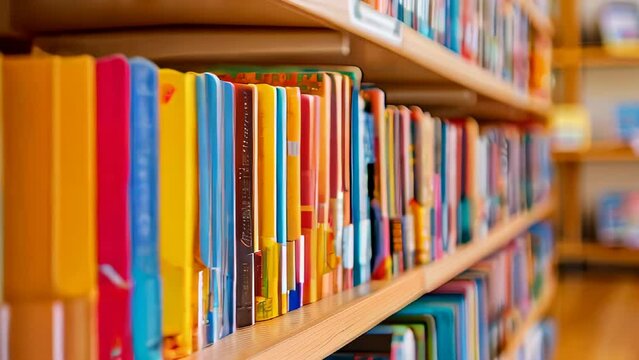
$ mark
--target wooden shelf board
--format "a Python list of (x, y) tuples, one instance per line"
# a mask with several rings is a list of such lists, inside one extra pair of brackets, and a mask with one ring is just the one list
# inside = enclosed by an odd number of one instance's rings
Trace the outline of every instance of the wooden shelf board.
[(560, 262), (565, 263), (580, 263), (606, 265), (604, 264), (615, 265), (635, 266), (639, 264), (639, 249), (635, 249), (622, 247), (614, 247), (595, 242), (585, 242), (565, 240), (557, 243), (557, 247), (560, 258)]
[(548, 313), (552, 305), (555, 295), (557, 287), (557, 281), (555, 278), (551, 278), (546, 284), (542, 294), (532, 307), (523, 323), (520, 326), (512, 338), (508, 341), (506, 346), (498, 358), (501, 360), (517, 359), (517, 350), (523, 343), (529, 331), (541, 321)]
[[(403, 85), (427, 85), (470, 90), (478, 94), (478, 103), (498, 102), (513, 110), (509, 117), (522, 119), (546, 117), (551, 105), (550, 100), (529, 96), (516, 89), (509, 83), (404, 25), (400, 25), (402, 35), (398, 42), (376, 34), (353, 20), (351, 0), (269, 0), (268, 6), (261, 0), (226, 1), (218, 0), (206, 1), (186, 0), (179, 2), (109, 2), (95, 1), (55, 3), (38, 0), (20, 1), (14, 12), (14, 21), (19, 25), (37, 34), (36, 45), (47, 51), (59, 53), (75, 53), (82, 52), (96, 55), (111, 52), (140, 55), (156, 60), (184, 63), (255, 62), (319, 64), (347, 64), (359, 66), (364, 72), (365, 80), (382, 86)], [(305, 27), (308, 34), (328, 29), (335, 31), (332, 37), (340, 37), (339, 43), (332, 42), (325, 53), (314, 48), (313, 38), (301, 43), (294, 33)], [(251, 37), (247, 44), (237, 40), (237, 29), (243, 29), (242, 37)], [(179, 28), (142, 28), (154, 25), (173, 25)], [(275, 50), (267, 51), (269, 47), (289, 50), (278, 56)], [(47, 14), (46, 20), (32, 14), (36, 6), (38, 14)], [(46, 33), (51, 30), (75, 32)], [(77, 32), (78, 29), (103, 31)], [(129, 27), (121, 32), (113, 29)], [(259, 51), (251, 50), (252, 46), (258, 46)], [(524, 4), (532, 0), (517, 0)], [(203, 41), (213, 37), (218, 41)], [(322, 36), (330, 37), (325, 30)], [(469, 115), (473, 115), (473, 109), (469, 109)]]
[(554, 208), (552, 201), (548, 200), (537, 205), (528, 212), (518, 216), (494, 228), (485, 239), (476, 239), (468, 245), (461, 246), (455, 253), (433, 263), (415, 268), (392, 280), (384, 281), (375, 281), (326, 298), (280, 317), (242, 329), (213, 345), (190, 356), (190, 359), (302, 358), (307, 359), (320, 359), (332, 353), (422, 295), (437, 288), (477, 262), (501, 248), (532, 225), (548, 216)]
[(616, 54), (601, 46), (585, 46), (587, 47), (565, 48), (558, 48), (553, 50), (553, 67), (559, 69), (570, 67), (597, 68), (622, 67), (626, 67), (639, 66), (639, 51), (632, 51), (621, 54)]
[(588, 149), (575, 151), (557, 151), (553, 152), (553, 159), (557, 162), (620, 162), (639, 161), (639, 156), (626, 144), (614, 142), (600, 142), (598, 143), (593, 143)]

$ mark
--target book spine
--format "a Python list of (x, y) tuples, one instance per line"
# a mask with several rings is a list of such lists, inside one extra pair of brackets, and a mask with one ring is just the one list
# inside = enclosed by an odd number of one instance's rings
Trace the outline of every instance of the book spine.
[(254, 268), (255, 260), (254, 256), (255, 220), (256, 194), (254, 190), (255, 163), (254, 165), (256, 128), (255, 113), (256, 92), (254, 87), (238, 85), (236, 96), (236, 117), (235, 121), (236, 129), (235, 155), (236, 167), (236, 177), (235, 182), (237, 191), (236, 204), (236, 222), (237, 226), (236, 247), (237, 258), (236, 269), (236, 323), (238, 328), (255, 324), (254, 301)]
[(152, 63), (142, 58), (135, 58), (129, 61), (131, 74), (131, 119), (130, 130), (131, 176), (129, 188), (130, 200), (130, 221), (131, 225), (133, 286), (132, 300), (134, 353), (135, 357), (141, 359), (155, 359), (161, 357), (161, 287), (159, 265), (158, 222), (158, 146), (158, 68)]

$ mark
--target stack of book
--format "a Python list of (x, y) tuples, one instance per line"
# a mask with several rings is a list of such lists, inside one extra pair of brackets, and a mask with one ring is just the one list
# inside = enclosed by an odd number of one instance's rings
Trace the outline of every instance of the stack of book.
[[(498, 358), (540, 296), (537, 289), (541, 282), (551, 281), (552, 233), (548, 231), (549, 224), (536, 224), (527, 235), (514, 239), (506, 248), (475, 265), (453, 280), (410, 304), (365, 334), (361, 336), (332, 355), (330, 359), (493, 359)], [(546, 338), (544, 346), (544, 333), (552, 334), (551, 322), (531, 328), (527, 333), (521, 345), (515, 348), (519, 358), (531, 359), (536, 357), (521, 357), (527, 354), (531, 356), (548, 352), (553, 343)], [(545, 265), (543, 272), (538, 270), (540, 263)]]
[[(161, 69), (146, 59), (116, 55), (98, 59), (87, 56), (65, 57), (43, 55), (0, 58), (2, 72), (4, 140), (4, 309), (0, 314), (9, 314), (8, 353), (39, 359), (59, 351), (67, 358), (151, 358), (184, 356), (255, 322), (270, 319), (372, 279), (386, 279), (416, 265), (427, 263), (454, 251), (456, 246), (483, 236), (492, 226), (528, 208), (547, 195), (551, 184), (548, 140), (540, 129), (531, 124), (480, 127), (473, 119), (437, 119), (415, 107), (386, 106), (382, 90), (362, 86), (360, 69), (350, 67), (226, 67), (198, 73)], [(32, 346), (33, 328), (45, 342)]]
[(549, 98), (551, 70), (550, 66), (552, 42), (548, 37), (534, 33), (527, 16), (518, 2), (495, 0), (360, 0), (379, 12), (397, 19), (424, 36), (441, 44), (470, 62), (481, 66), (513, 85), (520, 91)]
[(607, 193), (601, 196), (598, 203), (597, 224), (597, 240), (606, 245), (634, 248), (639, 248), (639, 191), (617, 191)]

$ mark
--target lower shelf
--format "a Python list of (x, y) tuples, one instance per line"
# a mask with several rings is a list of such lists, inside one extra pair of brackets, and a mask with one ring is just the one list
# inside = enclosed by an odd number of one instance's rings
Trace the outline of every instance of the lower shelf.
[(505, 223), (497, 226), (484, 239), (476, 239), (469, 244), (458, 248), (455, 253), (433, 263), (415, 268), (392, 280), (372, 282), (326, 298), (280, 317), (242, 329), (211, 346), (191, 355), (189, 359), (226, 359), (291, 358), (318, 359), (324, 358), (422, 295), (437, 288), (477, 262), (509, 243), (514, 238), (535, 223), (544, 219), (552, 212), (554, 205), (550, 199), (537, 205), (526, 213), (516, 216)]
[(556, 278), (552, 278), (546, 285), (542, 294), (528, 314), (528, 315), (515, 334), (510, 340), (500, 355), (498, 360), (505, 360), (516, 359), (517, 352), (518, 348), (522, 345), (529, 331), (543, 319), (549, 312), (553, 302), (557, 287), (557, 282)]
[(639, 265), (639, 249), (635, 249), (622, 247), (613, 247), (595, 242), (582, 242), (570, 240), (566, 240), (557, 242), (557, 248), (559, 255), (559, 259), (561, 263), (573, 263), (596, 264), (603, 265), (607, 264), (612, 265), (622, 265), (626, 266)]

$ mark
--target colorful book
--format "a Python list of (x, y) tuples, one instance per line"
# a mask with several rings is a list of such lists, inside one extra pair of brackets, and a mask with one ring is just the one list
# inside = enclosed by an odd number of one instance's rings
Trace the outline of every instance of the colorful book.
[(224, 227), (222, 245), (223, 254), (222, 265), (222, 278), (223, 284), (221, 297), (222, 301), (221, 309), (222, 315), (220, 338), (226, 336), (234, 332), (236, 328), (236, 306), (235, 302), (236, 286), (236, 248), (235, 244), (236, 234), (236, 196), (237, 198), (235, 179), (236, 168), (235, 158), (236, 124), (235, 85), (228, 82), (223, 82), (223, 103), (224, 107), (223, 114), (223, 141), (224, 145), (223, 152), (223, 204), (222, 222)]
[(223, 112), (224, 106), (222, 102), (223, 94), (222, 83), (216, 75), (209, 73), (200, 74), (204, 79), (206, 99), (206, 111), (208, 130), (208, 139), (210, 158), (211, 214), (211, 246), (210, 289), (210, 302), (208, 310), (209, 328), (207, 332), (207, 343), (211, 343), (220, 337), (221, 329), (221, 320), (223, 316), (221, 313), (222, 271), (224, 230), (222, 218), (223, 210), (223, 187), (224, 136), (223, 125)]
[(183, 356), (191, 352), (193, 344), (193, 304), (196, 300), (192, 295), (192, 291), (194, 271), (193, 242), (198, 232), (196, 226), (197, 193), (196, 144), (197, 139), (196, 90), (196, 75), (192, 73), (182, 73), (167, 69), (161, 69), (159, 73), (160, 93), (160, 231), (161, 266), (163, 282), (163, 320), (164, 356)]
[(254, 307), (256, 287), (254, 272), (256, 260), (255, 255), (255, 246), (258, 233), (258, 203), (257, 170), (258, 160), (257, 153), (258, 149), (257, 104), (257, 90), (255, 85), (246, 85), (236, 84), (235, 107), (236, 111), (235, 124), (235, 156), (236, 176), (235, 183), (237, 195), (236, 200), (236, 224), (237, 228), (236, 243), (236, 327), (242, 327), (251, 325), (255, 323), (255, 314)]
[(130, 133), (130, 163), (129, 204), (131, 231), (133, 288), (132, 293), (132, 323), (134, 355), (136, 359), (159, 359), (162, 354), (162, 310), (158, 231), (158, 164), (158, 139), (159, 135), (158, 112), (158, 68), (148, 60), (140, 58), (129, 59), (131, 84), (130, 88), (131, 98)]
[(118, 354), (124, 358), (132, 358), (131, 317), (131, 239), (128, 197), (130, 170), (130, 83), (130, 69), (126, 58), (118, 55), (97, 60), (96, 68), (97, 97), (97, 153), (98, 175), (98, 260), (99, 270), (98, 281), (99, 289), (98, 312), (98, 323), (99, 355), (100, 359), (111, 359), (113, 354)]
[(211, 270), (213, 262), (212, 219), (211, 150), (210, 138), (206, 80), (204, 75), (196, 75), (195, 86), (196, 105), (197, 155), (197, 208), (198, 212), (197, 235), (194, 240), (193, 253), (193, 271), (191, 291), (192, 308), (196, 312), (193, 315), (194, 349), (201, 349), (211, 340), (208, 335), (213, 333), (213, 316), (211, 300)]
[(303, 276), (304, 260), (302, 249), (303, 245), (301, 217), (301, 94), (298, 87), (286, 87), (286, 93), (287, 97), (286, 146), (286, 211), (287, 227), (286, 231), (287, 247), (287, 278), (288, 302), (288, 311), (294, 310), (302, 306), (303, 293), (302, 292), (304, 280)]
[(257, 84), (257, 90), (259, 98), (257, 123), (258, 133), (258, 156), (257, 160), (258, 176), (258, 196), (259, 216), (258, 221), (259, 227), (258, 246), (259, 252), (255, 255), (260, 259), (261, 271), (256, 276), (256, 320), (260, 321), (270, 319), (277, 316), (279, 311), (279, 251), (277, 243), (277, 196), (276, 169), (277, 165), (276, 148), (277, 97), (275, 87), (264, 84)]
[(301, 149), (300, 154), (301, 198), (301, 214), (304, 257), (304, 269), (303, 304), (313, 303), (318, 300), (317, 243), (318, 217), (318, 192), (319, 140), (319, 97), (311, 95), (301, 95)]
[(279, 299), (277, 311), (279, 315), (285, 314), (288, 310), (288, 286), (287, 277), (288, 273), (287, 254), (287, 170), (287, 96), (285, 87), (275, 86), (276, 94), (275, 144), (275, 159), (276, 165), (275, 169), (276, 189), (276, 242), (277, 260), (278, 266), (277, 271)]
[(384, 93), (378, 89), (365, 89), (362, 94), (366, 102), (371, 115), (372, 123), (368, 130), (372, 135), (374, 147), (374, 165), (369, 173), (369, 178), (373, 178), (373, 190), (369, 189), (369, 196), (371, 200), (371, 217), (373, 224), (371, 228), (372, 236), (372, 254), (373, 258), (372, 279), (389, 279), (392, 275), (391, 242), (390, 233), (388, 193), (389, 189), (387, 177), (388, 172), (387, 153), (385, 149), (387, 141), (387, 133), (385, 124)]

